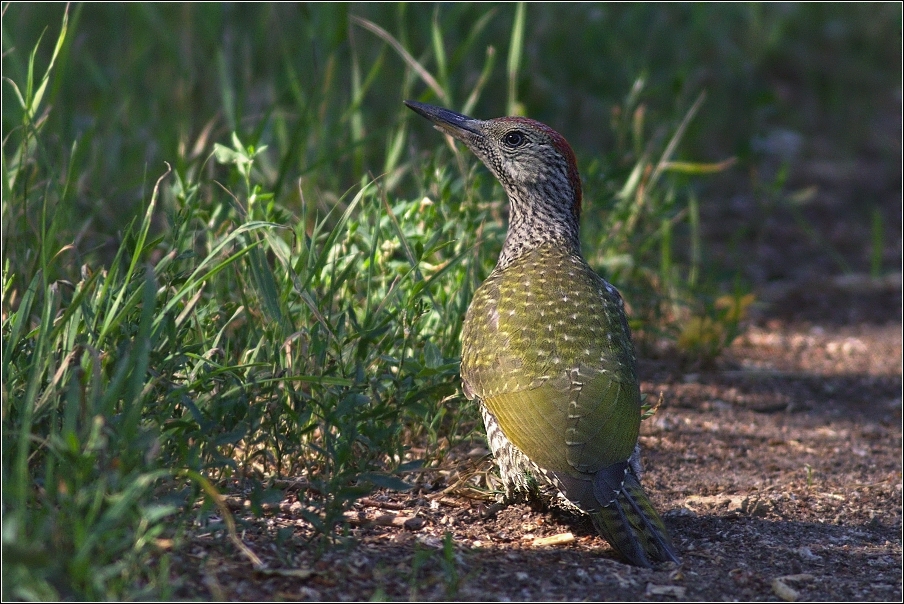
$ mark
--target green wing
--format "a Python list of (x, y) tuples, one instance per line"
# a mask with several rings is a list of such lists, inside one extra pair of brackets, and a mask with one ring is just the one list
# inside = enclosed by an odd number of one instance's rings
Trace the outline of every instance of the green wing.
[(552, 379), (540, 386), (482, 398), (484, 403), (500, 424), (507, 438), (540, 467), (557, 473), (564, 472), (573, 476), (586, 475), (588, 479), (600, 469), (629, 458), (637, 441), (640, 415), (630, 388), (611, 379), (605, 374), (598, 375), (575, 386), (566, 379)]
[(482, 400), (496, 418), (507, 438), (542, 469), (588, 480), (597, 470), (629, 458), (637, 441), (640, 419), (640, 399), (634, 364), (633, 350), (618, 295), (578, 257), (557, 255), (555, 250), (540, 248), (498, 272), (494, 272), (476, 293), (465, 324), (462, 372), (466, 391)]

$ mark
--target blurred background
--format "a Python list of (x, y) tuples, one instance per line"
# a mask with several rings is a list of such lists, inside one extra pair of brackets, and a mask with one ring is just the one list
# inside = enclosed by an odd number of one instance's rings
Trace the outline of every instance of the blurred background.
[[(131, 219), (166, 162), (183, 171), (215, 142), (227, 143), (233, 130), (246, 142), (268, 146), (262, 171), (277, 197), (288, 197), (300, 177), (303, 191), (345, 191), (367, 173), (383, 172), (390, 131), (408, 116), (400, 101), (409, 97), (461, 110), (477, 88), (479, 92), (468, 107), (475, 117), (489, 118), (515, 111), (553, 125), (571, 141), (585, 174), (597, 160), (609, 174), (632, 160), (631, 132), (612, 127), (620, 121), (644, 131), (644, 140), (666, 137), (702, 92), (707, 96), (682, 139), (675, 160), (715, 163), (737, 157), (734, 167), (698, 185), (704, 211), (723, 212), (763, 203), (767, 191), (789, 191), (805, 212), (826, 203), (847, 206), (848, 228), (870, 230), (876, 212), (892, 242), (899, 234), (901, 63), (901, 13), (894, 3), (866, 4), (623, 5), (619, 4), (528, 5), (523, 23), (523, 47), (512, 65), (511, 47), (516, 5), (298, 4), (260, 6), (240, 3), (201, 5), (73, 5), (68, 39), (60, 52), (46, 97), (45, 154), (55, 163), (77, 165), (78, 177), (70, 182), (74, 220), (94, 216), (89, 232), (113, 233)], [(5, 4), (3, 23), (3, 76), (23, 82), (32, 48), (43, 31), (44, 43), (37, 49), (37, 66), (48, 64), (64, 5)], [(3, 86), (3, 131), (14, 139), (22, 116), (10, 85)], [(388, 36), (431, 73), (446, 96), (440, 98), (402, 57)], [(842, 240), (834, 262), (865, 269), (869, 259)], [(435, 134), (419, 125), (411, 130), (419, 144), (433, 147)], [(365, 19), (387, 33), (383, 38), (355, 18)], [(631, 121), (618, 114), (639, 111)]]

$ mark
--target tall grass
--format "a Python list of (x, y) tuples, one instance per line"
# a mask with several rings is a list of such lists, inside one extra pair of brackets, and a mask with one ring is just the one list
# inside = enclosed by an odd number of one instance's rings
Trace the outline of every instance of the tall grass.
[[(734, 144), (701, 145), (701, 120), (722, 110), (694, 102), (701, 86), (691, 77), (675, 100), (662, 94), (662, 76), (629, 61), (604, 87), (598, 74), (570, 75), (568, 87), (554, 79), (576, 68), (560, 61), (563, 30), (549, 7), (416, 6), (78, 5), (70, 7), (17, 4), (3, 7), (3, 422), (3, 597), (70, 599), (168, 598), (179, 581), (168, 554), (201, 525), (242, 545), (221, 493), (242, 493), (257, 513), (284, 495), (273, 480), (282, 475), (300, 478), (304, 518), (320, 545), (335, 537), (349, 503), (376, 488), (407, 489), (414, 483), (413, 469), (438, 463), (451, 444), (473, 437), (477, 415), (458, 393), (459, 326), (473, 291), (492, 266), (503, 236), (504, 210), (499, 185), (460, 148), (440, 145), (424, 123), (411, 125), (400, 100), (416, 97), (487, 118), (507, 110), (542, 118), (569, 135), (569, 121), (586, 112), (594, 128), (574, 128), (587, 190), (595, 193), (584, 220), (587, 257), (623, 287), (641, 338), (677, 337), (677, 324), (706, 296), (696, 176), (726, 168)], [(768, 32), (797, 21), (774, 8), (713, 12), (717, 19)], [(699, 9), (683, 8), (662, 18), (702, 28)], [(637, 34), (631, 11), (603, 7)], [(596, 103), (612, 98), (617, 109), (600, 122)], [(609, 42), (596, 58), (625, 59)], [(605, 153), (586, 142), (585, 131), (610, 145)], [(691, 71), (695, 56), (679, 61)]]

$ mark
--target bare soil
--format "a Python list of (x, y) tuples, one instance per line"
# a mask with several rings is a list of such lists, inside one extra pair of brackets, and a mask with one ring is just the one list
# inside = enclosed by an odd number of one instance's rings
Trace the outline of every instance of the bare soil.
[[(248, 519), (242, 539), (272, 571), (254, 571), (247, 557), (225, 539), (197, 536), (188, 552), (177, 554), (178, 597), (250, 600), (769, 600), (902, 601), (902, 362), (901, 275), (897, 269), (879, 279), (867, 277), (870, 232), (853, 197), (865, 193), (857, 178), (869, 178), (867, 192), (886, 216), (885, 265), (900, 266), (901, 178), (870, 180), (877, 167), (866, 162), (860, 171), (823, 170), (811, 178), (832, 194), (819, 195), (795, 216), (781, 210), (737, 202), (709, 212), (711, 250), (741, 261), (759, 299), (741, 336), (711, 369), (690, 368), (671, 356), (641, 359), (642, 390), (664, 400), (655, 416), (642, 424), (646, 488), (672, 534), (682, 562), (648, 571), (622, 563), (586, 519), (521, 503), (499, 509), (467, 485), (492, 486), (493, 470), (482, 440), (454, 449), (441, 470), (424, 476), (418, 493), (379, 493), (354, 505), (347, 542), (318, 556), (303, 545), (310, 529), (297, 513), (299, 506), (292, 491), (267, 519)], [(846, 275), (825, 250), (835, 250), (850, 263)], [(543, 545), (536, 540), (566, 533), (559, 545)], [(818, 236), (806, 237), (799, 228), (801, 215)], [(750, 235), (723, 245), (740, 228)], [(281, 527), (289, 537), (282, 543), (275, 537)]]

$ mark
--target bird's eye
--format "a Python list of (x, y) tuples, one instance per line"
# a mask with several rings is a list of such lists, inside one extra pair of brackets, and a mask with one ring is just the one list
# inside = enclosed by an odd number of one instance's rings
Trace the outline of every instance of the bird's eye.
[(521, 132), (516, 130), (506, 133), (503, 138), (503, 142), (507, 147), (512, 148), (516, 148), (522, 145), (525, 141), (525, 136)]

